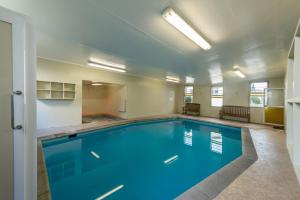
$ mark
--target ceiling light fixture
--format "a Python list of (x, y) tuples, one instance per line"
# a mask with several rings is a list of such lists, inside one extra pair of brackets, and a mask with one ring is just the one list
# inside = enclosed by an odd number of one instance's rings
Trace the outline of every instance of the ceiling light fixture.
[(113, 63), (106, 61), (97, 62), (89, 60), (88, 63), (89, 66), (95, 67), (108, 70), (120, 72), (125, 73), (126, 71), (126, 67), (125, 65), (121, 65), (119, 64)]
[(170, 76), (166, 76), (166, 81), (170, 82), (179, 83), (180, 81), (181, 80), (177, 77)]
[(211, 47), (211, 45), (198, 33), (186, 22), (171, 8), (167, 8), (167, 9), (163, 11), (162, 15), (165, 20), (172, 25), (195, 43), (199, 46), (205, 50), (209, 50)]
[(91, 85), (94, 86), (102, 86), (104, 84), (97, 82), (92, 82)]
[(126, 69), (126, 66), (123, 64), (121, 64), (105, 60), (101, 59), (99, 59), (91, 58), (90, 61), (95, 63), (99, 63), (103, 65), (113, 67), (122, 69)]
[(178, 83), (181, 81), (169, 79), (166, 79), (167, 82), (171, 82)]
[(235, 74), (239, 76), (241, 78), (245, 78), (245, 75), (237, 68), (234, 69)]

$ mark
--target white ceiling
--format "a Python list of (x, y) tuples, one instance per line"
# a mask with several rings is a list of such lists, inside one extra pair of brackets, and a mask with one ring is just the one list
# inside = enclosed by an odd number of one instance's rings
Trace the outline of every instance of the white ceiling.
[[(279, 77), (284, 75), (288, 51), (300, 13), (300, 0), (195, 0), (175, 1), (161, 0), (28, 0), (0, 0), (0, 5), (30, 16), (37, 30), (38, 42), (38, 56), (87, 66), (87, 60), (91, 57), (97, 57), (109, 59), (126, 64), (130, 73), (163, 79), (167, 73), (173, 73), (182, 76), (193, 76), (199, 84), (207, 84), (221, 80), (225, 82), (241, 81), (232, 71), (233, 65), (239, 65), (248, 79), (258, 79), (272, 77)], [(212, 45), (212, 49), (204, 51), (164, 21), (161, 15), (162, 10), (170, 6), (192, 23), (194, 27), (206, 37)]]

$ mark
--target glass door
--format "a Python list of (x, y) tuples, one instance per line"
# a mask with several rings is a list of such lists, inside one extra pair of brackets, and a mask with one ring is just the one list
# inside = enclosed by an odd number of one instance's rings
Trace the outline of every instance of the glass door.
[(283, 126), (284, 124), (284, 89), (282, 88), (267, 88), (269, 89), (265, 89), (265, 110), (264, 108), (265, 123), (270, 124), (276, 126)]

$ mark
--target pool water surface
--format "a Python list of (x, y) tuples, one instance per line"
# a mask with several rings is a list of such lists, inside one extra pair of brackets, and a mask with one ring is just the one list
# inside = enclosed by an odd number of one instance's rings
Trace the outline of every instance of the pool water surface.
[(184, 119), (174, 119), (170, 120), (162, 120), (139, 122), (79, 134), (75, 137), (64, 137), (42, 142), (52, 199), (57, 200), (76, 200), (113, 199), (132, 200), (136, 199), (147, 200), (160, 199), (164, 200), (173, 199), (233, 160), (242, 155), (241, 129), (232, 127)]

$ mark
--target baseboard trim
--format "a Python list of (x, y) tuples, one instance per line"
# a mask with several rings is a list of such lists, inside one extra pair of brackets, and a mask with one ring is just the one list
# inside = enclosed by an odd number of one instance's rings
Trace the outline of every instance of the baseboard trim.
[(289, 156), (294, 169), (294, 171), (297, 177), (298, 182), (300, 185), (300, 165), (295, 165), (293, 157), (293, 144), (291, 144), (287, 143), (287, 147)]

